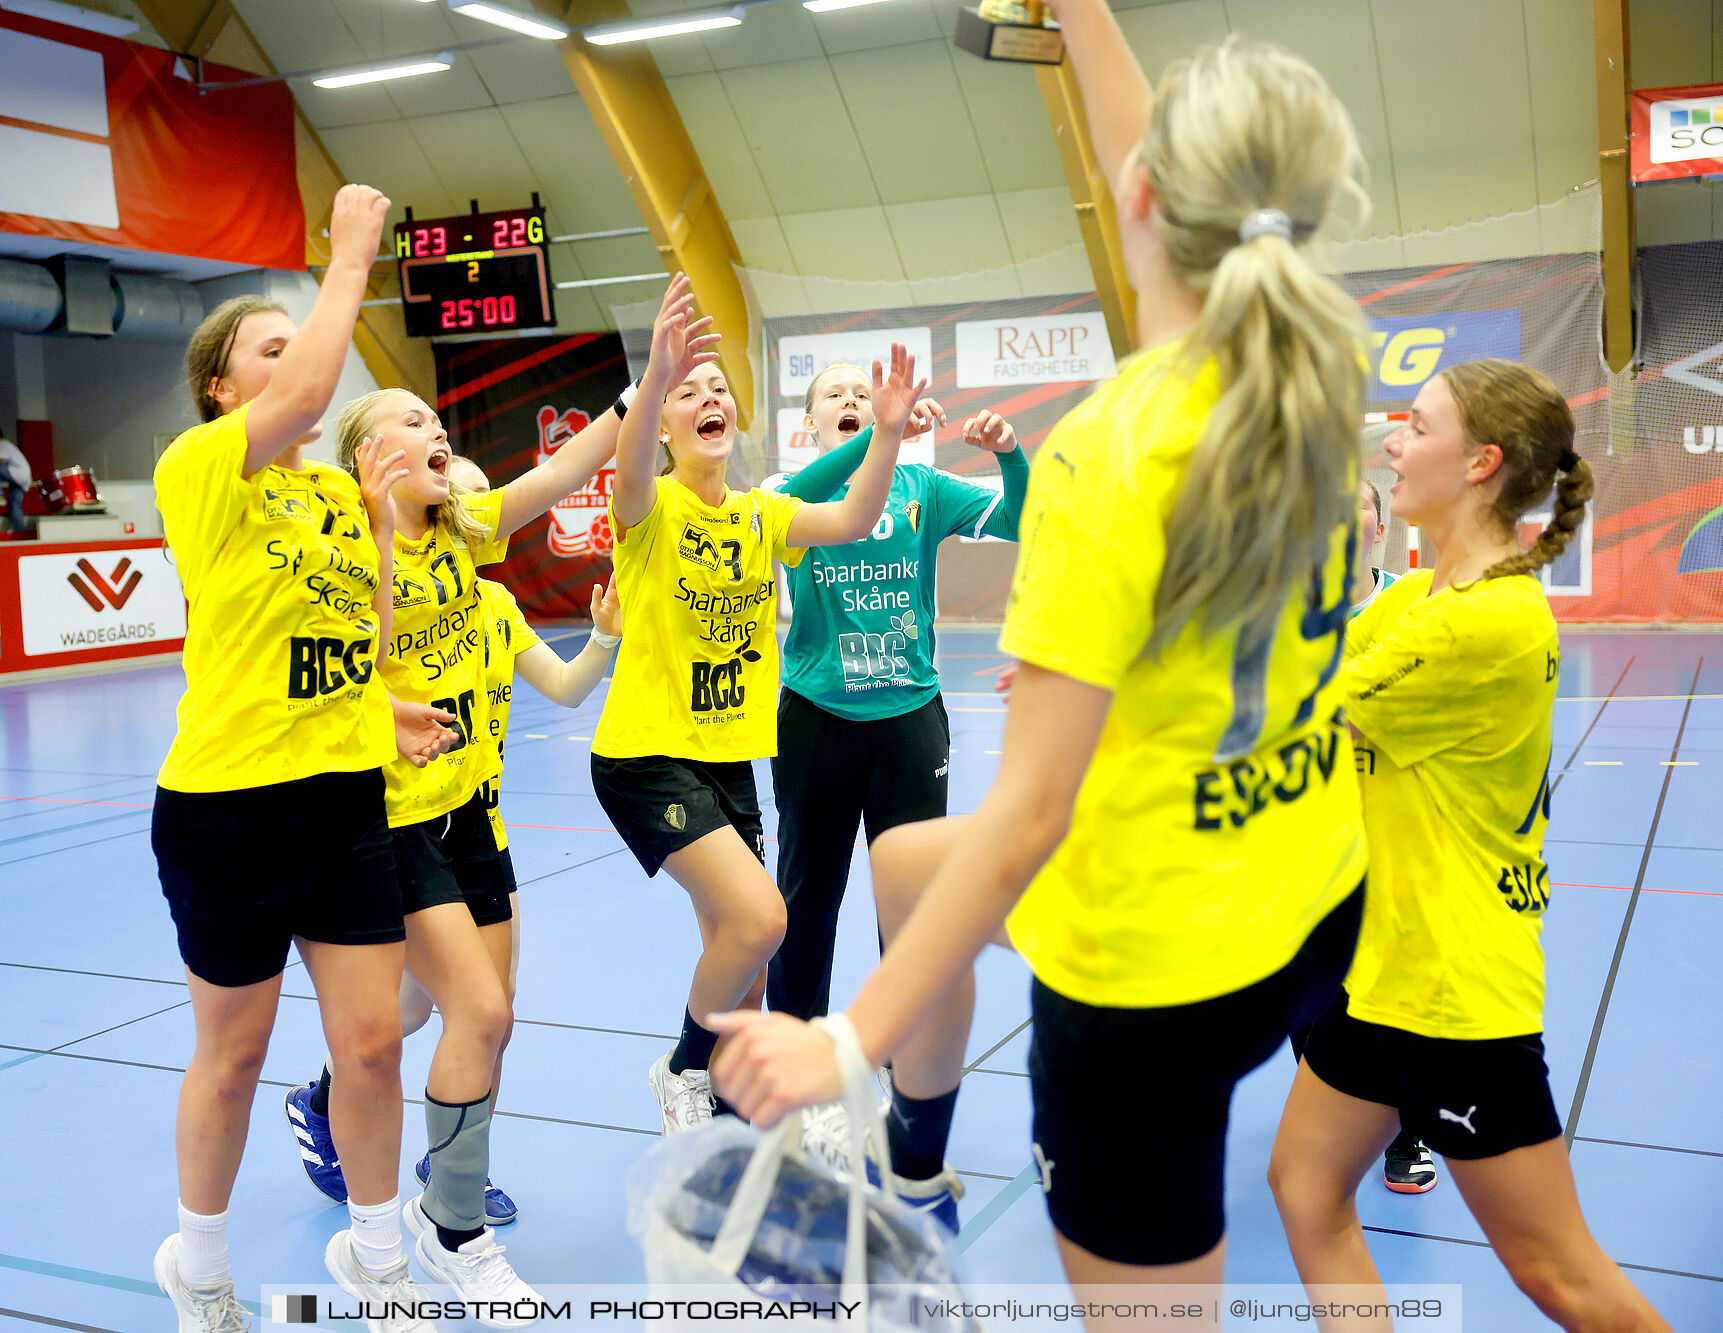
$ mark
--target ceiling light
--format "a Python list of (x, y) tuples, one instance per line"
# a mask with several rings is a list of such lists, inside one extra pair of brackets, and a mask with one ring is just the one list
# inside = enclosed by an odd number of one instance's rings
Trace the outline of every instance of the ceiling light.
[(0, 9), (47, 20), (115, 37), (125, 37), (137, 31), (140, 26), (135, 21), (53, 0), (0, 0)]
[(559, 40), (569, 36), (570, 30), (566, 25), (536, 16), (530, 16), (508, 8), (475, 0), (448, 0), (452, 11), (470, 18), (481, 20), (525, 35), (546, 40)]
[(583, 31), (586, 42), (596, 45), (610, 45), (737, 26), (741, 23), (741, 5), (721, 10), (686, 13), (678, 16), (652, 20), (633, 20), (590, 27)]
[(810, 12), (819, 13), (831, 12), (885, 2), (885, 0), (803, 0), (803, 7)]
[(372, 66), (364, 68), (330, 73), (312, 78), (315, 86), (328, 89), (342, 88), (444, 71), (452, 68), (452, 52), (443, 52), (431, 58), (422, 58), (411, 62)]

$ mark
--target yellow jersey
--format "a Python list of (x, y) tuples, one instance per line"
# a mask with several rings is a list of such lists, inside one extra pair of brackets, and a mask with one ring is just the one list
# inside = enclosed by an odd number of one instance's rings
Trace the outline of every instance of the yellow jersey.
[(671, 476), (659, 476), (654, 506), (643, 521), (625, 530), (611, 516), (616, 538), (614, 561), (617, 589), (629, 619), (591, 751), (606, 758), (668, 757), (718, 762), (775, 756), (779, 649), (776, 633), (775, 563), (798, 564), (805, 551), (788, 545), (787, 529), (803, 501), (777, 492), (727, 490), (722, 503), (712, 508)]
[(1542, 1032), (1544, 968), (1540, 933), (1550, 885), (1541, 847), (1548, 820), (1552, 715), (1560, 660), (1557, 628), (1541, 586), (1533, 576), (1502, 577), (1431, 594), (1431, 571), (1421, 569), (1383, 590), (1350, 628), (1342, 677), (1348, 715), (1362, 734), (1358, 757), (1370, 858), (1370, 883), (1360, 943), (1348, 980), (1348, 1012), (1359, 1019), (1431, 1037), (1474, 1041)]
[(507, 833), (500, 816), (500, 780), (503, 769), (503, 753), (514, 684), (514, 662), (517, 657), (542, 641), (526, 620), (513, 594), (500, 583), (480, 579), (479, 586), (485, 632), (482, 712), (475, 715), (476, 732), (485, 755), (484, 777), (480, 787), (498, 849), (507, 850)]
[(1022, 546), (1000, 646), (1009, 655), (1113, 693), (1110, 711), (1076, 799), (1069, 831), (1008, 918), (1009, 937), (1045, 985), (1082, 1004), (1130, 1008), (1175, 1006), (1210, 999), (1256, 983), (1289, 964), (1315, 925), (1357, 888), (1366, 868), (1351, 736), (1341, 715), (1337, 675), (1347, 614), (1356, 522), (1335, 527), (1325, 560), (1293, 588), (1265, 651), (1242, 652), (1237, 625), (1204, 637), (1194, 621), (1155, 657), (1147, 655), (1169, 519), (1221, 384), (1212, 360), (1193, 375), (1170, 365), (1179, 348), (1171, 344), (1138, 357), (1059, 423), (1036, 455), (1020, 530)]
[(498, 536), (502, 495), (497, 491), (467, 496), (462, 502), (492, 535), (475, 550), (469, 550), (464, 540), (441, 524), (433, 525), (420, 540), (410, 542), (397, 533), (394, 546), (393, 646), (382, 673), (390, 693), (401, 700), (430, 704), (456, 715), (457, 745), (421, 769), (397, 756), (385, 769), (388, 818), (391, 828), (414, 824), (446, 814), (469, 799), (486, 776), (490, 748), (482, 742), (484, 679), (485, 619), (476, 567), (501, 561), (507, 553), (508, 538)]
[(158, 461), (153, 480), (166, 536), (190, 608), (183, 660), (188, 685), (178, 708), (178, 729), (158, 778), (162, 788), (182, 792), (228, 791), (276, 784), (326, 772), (352, 772), (378, 768), (396, 753), (387, 695), (375, 667), (378, 625), (373, 603), (379, 580), (379, 557), (357, 484), (345, 471), (313, 461), (294, 471), (273, 464), (245, 478), (247, 406), (180, 434)]

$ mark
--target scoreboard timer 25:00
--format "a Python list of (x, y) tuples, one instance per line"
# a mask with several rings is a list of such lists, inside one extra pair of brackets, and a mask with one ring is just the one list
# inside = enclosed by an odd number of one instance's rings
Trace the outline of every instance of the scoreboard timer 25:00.
[(404, 221), (395, 225), (394, 236), (406, 330), (411, 337), (555, 327), (556, 320), (544, 209), (536, 207), (490, 213), (477, 213), (441, 219)]

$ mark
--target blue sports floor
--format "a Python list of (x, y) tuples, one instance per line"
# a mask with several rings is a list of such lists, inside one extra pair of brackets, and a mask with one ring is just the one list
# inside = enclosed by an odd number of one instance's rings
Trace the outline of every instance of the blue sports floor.
[[(173, 1311), (151, 1281), (152, 1252), (174, 1223), (173, 1119), (179, 1076), (193, 1044), (186, 988), (147, 840), (155, 769), (170, 740), (181, 677), (175, 667), (0, 688), (0, 1194), (11, 1222), (0, 1230), (0, 1329), (172, 1330)], [(1557, 1104), (1569, 1118), (1579, 1190), (1593, 1230), (1678, 1330), (1723, 1330), (1723, 801), (1723, 641), (1704, 634), (1566, 634), (1555, 738), (1547, 1041)], [(559, 711), (522, 687), (513, 710), (503, 802), (521, 887), (524, 932), (517, 1017), (493, 1140), (493, 1177), (519, 1202), (522, 1220), (498, 1234), (525, 1279), (546, 1284), (628, 1279), (641, 1273), (636, 1244), (623, 1228), (623, 1175), (658, 1133), (645, 1071), (677, 1030), (698, 938), (690, 909), (668, 878), (647, 882), (592, 797), (587, 750), (601, 700)], [(967, 1177), (963, 1240), (974, 1279), (1059, 1282), (1054, 1246), (1028, 1163), (1027, 974), (1017, 959), (991, 949), (981, 962), (978, 1010), (949, 1158)], [(232, 1266), (242, 1297), (255, 1301), (261, 1283), (324, 1283), (323, 1245), (347, 1218), (308, 1186), (281, 1111), (284, 1089), (315, 1074), (323, 1051), (315, 1007), (297, 962), (291, 967), (231, 1213)], [(1373, 1251), (1387, 1280), (1462, 1283), (1467, 1333), (1511, 1333), (1550, 1325), (1514, 1290), (1447, 1180), (1428, 1196), (1396, 1197), (1370, 1179), (1360, 1193)], [(1234, 1103), (1229, 1169), (1230, 1277), (1251, 1283), (1296, 1280), (1262, 1174), (1293, 1064), (1286, 1056), (1253, 1074)], [(972, 809), (995, 767), (1004, 710), (990, 690), (1000, 659), (987, 632), (946, 632), (941, 656), (953, 726), (953, 809)], [(860, 855), (842, 925), (835, 997), (852, 995), (875, 947), (865, 863)], [(421, 1090), (434, 1031), (408, 1041), (405, 1086)], [(422, 1150), (422, 1118), (408, 1107), (408, 1165)], [(1120, 1105), (1120, 1152), (1129, 1152), (1130, 1106)]]

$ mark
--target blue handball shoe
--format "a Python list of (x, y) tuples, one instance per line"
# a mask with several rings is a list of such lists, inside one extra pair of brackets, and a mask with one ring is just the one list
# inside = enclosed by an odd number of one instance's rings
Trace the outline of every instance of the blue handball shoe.
[(333, 1202), (346, 1203), (348, 1194), (327, 1118), (314, 1112), (310, 1103), (318, 1081), (313, 1080), (307, 1084), (290, 1089), (285, 1096), (285, 1113), (296, 1138), (303, 1167), (312, 1185)]
[[(500, 1226), (514, 1222), (518, 1215), (518, 1207), (506, 1193), (492, 1184), (487, 1177), (485, 1192), (485, 1212), (487, 1225)], [(430, 1154), (428, 1151), (415, 1167), (415, 1177), (422, 1186), (428, 1186), (430, 1177)]]

